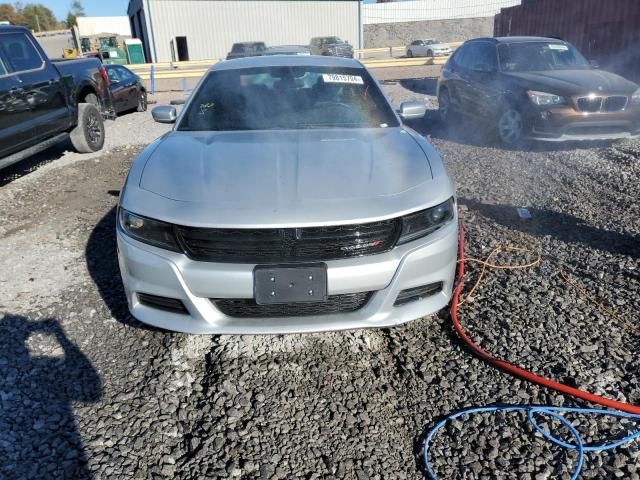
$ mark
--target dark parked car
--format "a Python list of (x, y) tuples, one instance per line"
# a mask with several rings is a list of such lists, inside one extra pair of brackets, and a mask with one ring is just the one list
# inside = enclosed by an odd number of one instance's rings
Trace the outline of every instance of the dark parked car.
[(504, 37), (500, 38), (481, 38), (465, 42), (454, 54), (443, 68), (438, 83), (438, 95), (440, 115), (446, 122), (456, 113), (474, 118), (480, 123), (492, 122), (501, 141), (508, 144), (516, 143), (527, 136), (543, 140), (590, 140), (623, 138), (640, 134), (640, 90), (638, 85), (615, 74), (594, 68), (571, 44), (558, 39), (535, 37)]
[(226, 59), (229, 60), (237, 58), (241, 58), (253, 56), (259, 56), (263, 55), (265, 50), (266, 50), (266, 46), (264, 42), (256, 41), (252, 41), (250, 42), (242, 42), (234, 43), (231, 50), (227, 55)]
[(342, 40), (338, 37), (334, 36), (328, 36), (326, 37), (316, 37), (312, 38), (309, 47), (312, 55), (334, 56), (352, 58), (353, 56), (353, 47), (347, 42)]
[(99, 60), (89, 59), (50, 61), (29, 30), (22, 27), (2, 25), (0, 29), (0, 169), (10, 165), (68, 138), (79, 152), (93, 152), (102, 149), (105, 134), (102, 116), (112, 115), (113, 111), (107, 75)]
[(136, 110), (143, 113), (147, 108), (147, 92), (140, 78), (126, 67), (119, 65), (105, 65), (104, 67), (108, 75), (113, 102), (116, 113), (120, 113), (125, 111)]

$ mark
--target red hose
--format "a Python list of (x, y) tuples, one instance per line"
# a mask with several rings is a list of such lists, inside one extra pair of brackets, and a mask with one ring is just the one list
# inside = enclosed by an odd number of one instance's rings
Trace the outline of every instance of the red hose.
[(506, 361), (499, 359), (476, 344), (465, 331), (458, 318), (458, 304), (463, 285), (465, 259), (464, 250), (464, 229), (460, 221), (459, 232), (459, 246), (458, 281), (453, 294), (451, 308), (451, 315), (453, 324), (458, 335), (473, 352), (490, 365), (503, 370), (513, 375), (550, 389), (585, 400), (592, 403), (597, 404), (633, 414), (640, 414), (640, 406), (613, 400), (572, 387), (537, 375)]

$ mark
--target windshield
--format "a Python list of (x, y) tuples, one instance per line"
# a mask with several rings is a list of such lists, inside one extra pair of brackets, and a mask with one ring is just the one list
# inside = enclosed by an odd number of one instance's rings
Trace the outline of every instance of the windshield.
[(215, 71), (210, 73), (195, 93), (177, 130), (218, 131), (329, 128), (353, 128), (398, 126), (397, 119), (387, 101), (367, 71), (361, 68), (310, 67), (266, 67)]
[(324, 39), (324, 43), (329, 44), (335, 44), (346, 43), (338, 37), (327, 37)]
[(527, 42), (525, 43), (519, 43), (499, 44), (498, 51), (501, 71), (512, 72), (578, 69), (587, 69), (591, 67), (588, 61), (570, 44), (557, 42)]

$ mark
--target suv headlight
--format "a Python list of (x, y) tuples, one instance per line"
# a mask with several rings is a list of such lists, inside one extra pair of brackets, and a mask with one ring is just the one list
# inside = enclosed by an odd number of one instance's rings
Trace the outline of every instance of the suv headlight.
[(640, 88), (638, 88), (633, 94), (631, 98), (631, 102), (634, 103), (640, 103)]
[(556, 105), (562, 105), (567, 103), (566, 98), (561, 96), (549, 93), (529, 90), (527, 93), (528, 96), (533, 103), (539, 106)]
[(453, 197), (447, 201), (428, 209), (417, 212), (406, 216), (402, 218), (402, 229), (400, 237), (397, 243), (398, 245), (409, 242), (428, 235), (435, 231), (454, 218), (455, 203)]
[(118, 215), (118, 225), (120, 230), (125, 234), (141, 242), (164, 249), (179, 252), (181, 251), (176, 240), (172, 225), (167, 223), (151, 219), (134, 214), (122, 208), (119, 208)]

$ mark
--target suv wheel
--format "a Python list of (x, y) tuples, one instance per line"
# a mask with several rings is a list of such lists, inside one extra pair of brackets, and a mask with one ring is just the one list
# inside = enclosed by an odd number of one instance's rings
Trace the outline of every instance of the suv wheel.
[(407, 53), (407, 57), (409, 58), (413, 58), (414, 55), (413, 54), (412, 50), (408, 50)]
[(433, 57), (434, 55), (432, 50), (428, 50), (427, 55), (429, 57)]
[(438, 97), (438, 110), (441, 121), (445, 124), (447, 124), (451, 117), (451, 100), (450, 95), (448, 89), (444, 88), (439, 91)]
[(499, 137), (502, 142), (507, 145), (513, 145), (519, 143), (523, 138), (525, 130), (524, 121), (520, 112), (516, 109), (511, 107), (507, 107), (500, 116), (497, 127)]
[(98, 151), (103, 148), (105, 137), (105, 130), (102, 117), (99, 111), (94, 105), (87, 103), (80, 103), (78, 106), (78, 124), (70, 133), (70, 139), (75, 149), (80, 153), (90, 153)]

